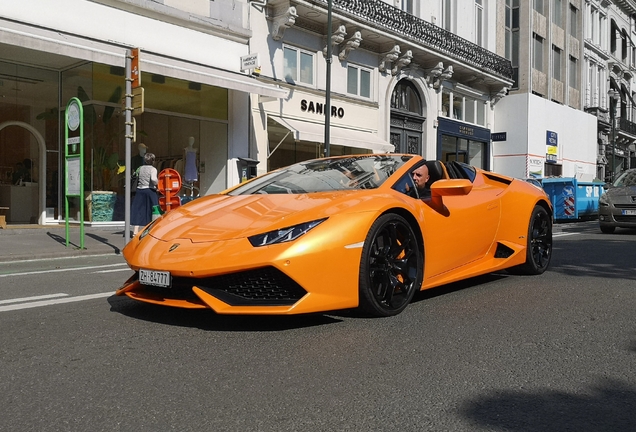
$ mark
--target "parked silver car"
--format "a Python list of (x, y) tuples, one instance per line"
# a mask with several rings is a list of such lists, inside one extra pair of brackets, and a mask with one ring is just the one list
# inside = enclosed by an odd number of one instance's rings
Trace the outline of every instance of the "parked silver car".
[(613, 183), (604, 185), (605, 191), (601, 196), (599, 200), (599, 222), (600, 228), (603, 233), (613, 233), (617, 227), (630, 228), (636, 228), (636, 169), (629, 169), (622, 173)]

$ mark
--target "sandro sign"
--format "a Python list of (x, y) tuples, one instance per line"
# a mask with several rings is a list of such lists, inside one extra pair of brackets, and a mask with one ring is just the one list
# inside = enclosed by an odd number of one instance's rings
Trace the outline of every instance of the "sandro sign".
[[(301, 110), (304, 112), (313, 113), (321, 115), (325, 114), (324, 113), (324, 104), (316, 102), (310, 101), (303, 99), (301, 102)], [(341, 107), (331, 106), (331, 117), (343, 118), (345, 114), (344, 109)]]

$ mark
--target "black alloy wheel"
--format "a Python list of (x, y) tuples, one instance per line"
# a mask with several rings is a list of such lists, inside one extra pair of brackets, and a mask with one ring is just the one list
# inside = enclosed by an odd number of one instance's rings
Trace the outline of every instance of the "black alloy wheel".
[(536, 275), (544, 273), (548, 267), (551, 259), (552, 251), (552, 221), (550, 216), (546, 210), (541, 206), (537, 205), (533, 210), (530, 220), (528, 231), (527, 242), (526, 263), (515, 269), (519, 273), (523, 274)]
[(422, 280), (423, 266), (422, 254), (412, 228), (404, 218), (395, 214), (385, 214), (376, 220), (369, 231), (363, 247), (359, 280), (359, 311), (372, 316), (390, 316), (397, 315), (405, 309), (413, 298), (415, 292), (420, 289)]

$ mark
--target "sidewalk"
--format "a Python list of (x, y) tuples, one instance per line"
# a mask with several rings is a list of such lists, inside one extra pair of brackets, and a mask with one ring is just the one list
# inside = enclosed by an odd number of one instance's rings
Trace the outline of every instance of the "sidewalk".
[(93, 227), (85, 226), (84, 233), (84, 249), (80, 249), (80, 225), (70, 225), (69, 230), (69, 247), (66, 246), (66, 230), (64, 224), (56, 225), (8, 225), (6, 229), (0, 229), (0, 263), (5, 262), (48, 258), (99, 255), (121, 255), (121, 250), (124, 246), (124, 227)]

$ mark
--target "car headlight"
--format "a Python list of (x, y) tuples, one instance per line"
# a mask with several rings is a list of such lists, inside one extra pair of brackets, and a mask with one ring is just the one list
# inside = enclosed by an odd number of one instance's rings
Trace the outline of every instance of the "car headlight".
[(610, 205), (609, 200), (607, 194), (602, 194), (599, 199), (599, 205), (605, 206), (609, 206)]
[(140, 241), (147, 235), (148, 235), (154, 225), (160, 218), (158, 219), (156, 219), (146, 226), (143, 230), (139, 236), (139, 241)]
[(315, 227), (326, 220), (327, 218), (316, 220), (289, 227), (279, 229), (249, 237), (248, 239), (253, 247), (265, 246), (287, 242), (295, 240)]

